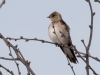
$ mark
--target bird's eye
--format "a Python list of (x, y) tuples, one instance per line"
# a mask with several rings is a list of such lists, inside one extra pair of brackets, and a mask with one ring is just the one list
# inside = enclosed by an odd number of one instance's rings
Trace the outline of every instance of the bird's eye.
[(56, 16), (54, 15), (53, 13), (52, 17)]

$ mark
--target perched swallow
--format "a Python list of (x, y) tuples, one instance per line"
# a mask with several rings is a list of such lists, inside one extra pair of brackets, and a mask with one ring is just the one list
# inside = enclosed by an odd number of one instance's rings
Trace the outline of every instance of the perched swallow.
[(55, 12), (52, 13), (47, 17), (50, 18), (51, 22), (52, 21), (48, 28), (48, 31), (50, 39), (55, 43), (60, 44), (60, 46), (59, 46), (63, 52), (70, 61), (70, 62), (77, 63), (78, 61), (75, 55), (73, 50), (70, 48), (68, 48), (72, 45), (71, 36), (70, 38), (70, 34), (69, 30), (70, 32), (70, 27), (64, 22), (61, 15), (59, 14), (61, 13), (59, 13), (55, 11)]

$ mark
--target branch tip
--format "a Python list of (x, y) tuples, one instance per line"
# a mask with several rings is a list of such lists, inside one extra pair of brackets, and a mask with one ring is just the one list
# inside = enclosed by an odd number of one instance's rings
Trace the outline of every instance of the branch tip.
[(19, 45), (14, 46), (17, 48), (18, 46)]
[(20, 36), (20, 39), (23, 39), (23, 36)]
[(94, 17), (95, 13), (95, 12), (92, 13)]
[(90, 29), (94, 28), (92, 26), (92, 25), (89, 25)]
[(26, 39), (26, 43), (27, 42), (30, 40)]
[(10, 54), (9, 52), (9, 56), (12, 56), (11, 52)]
[(84, 42), (83, 38), (81, 41), (82, 42)]
[(0, 37), (2, 40), (2, 35), (0, 33)]
[(41, 39), (42, 43), (46, 42), (43, 40), (42, 40)]

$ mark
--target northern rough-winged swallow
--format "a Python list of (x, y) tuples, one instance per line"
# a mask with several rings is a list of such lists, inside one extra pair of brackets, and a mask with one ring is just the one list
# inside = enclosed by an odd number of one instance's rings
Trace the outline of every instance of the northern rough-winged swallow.
[(75, 55), (73, 50), (69, 48), (72, 44), (72, 43), (69, 31), (70, 29), (68, 25), (64, 22), (61, 15), (59, 14), (61, 13), (59, 13), (55, 11), (55, 12), (52, 13), (47, 17), (50, 18), (52, 22), (51, 23), (48, 28), (49, 36), (51, 40), (55, 43), (63, 45), (64, 46), (60, 46), (61, 49), (66, 56), (67, 57), (68, 57), (71, 62), (75, 63), (79, 62), (78, 61)]

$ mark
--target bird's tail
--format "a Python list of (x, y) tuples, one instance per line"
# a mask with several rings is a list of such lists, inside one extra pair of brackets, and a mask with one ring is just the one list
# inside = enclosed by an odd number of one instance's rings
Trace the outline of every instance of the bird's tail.
[(73, 50), (65, 47), (60, 47), (66, 56), (70, 61), (71, 62), (76, 64), (78, 61), (75, 55)]

